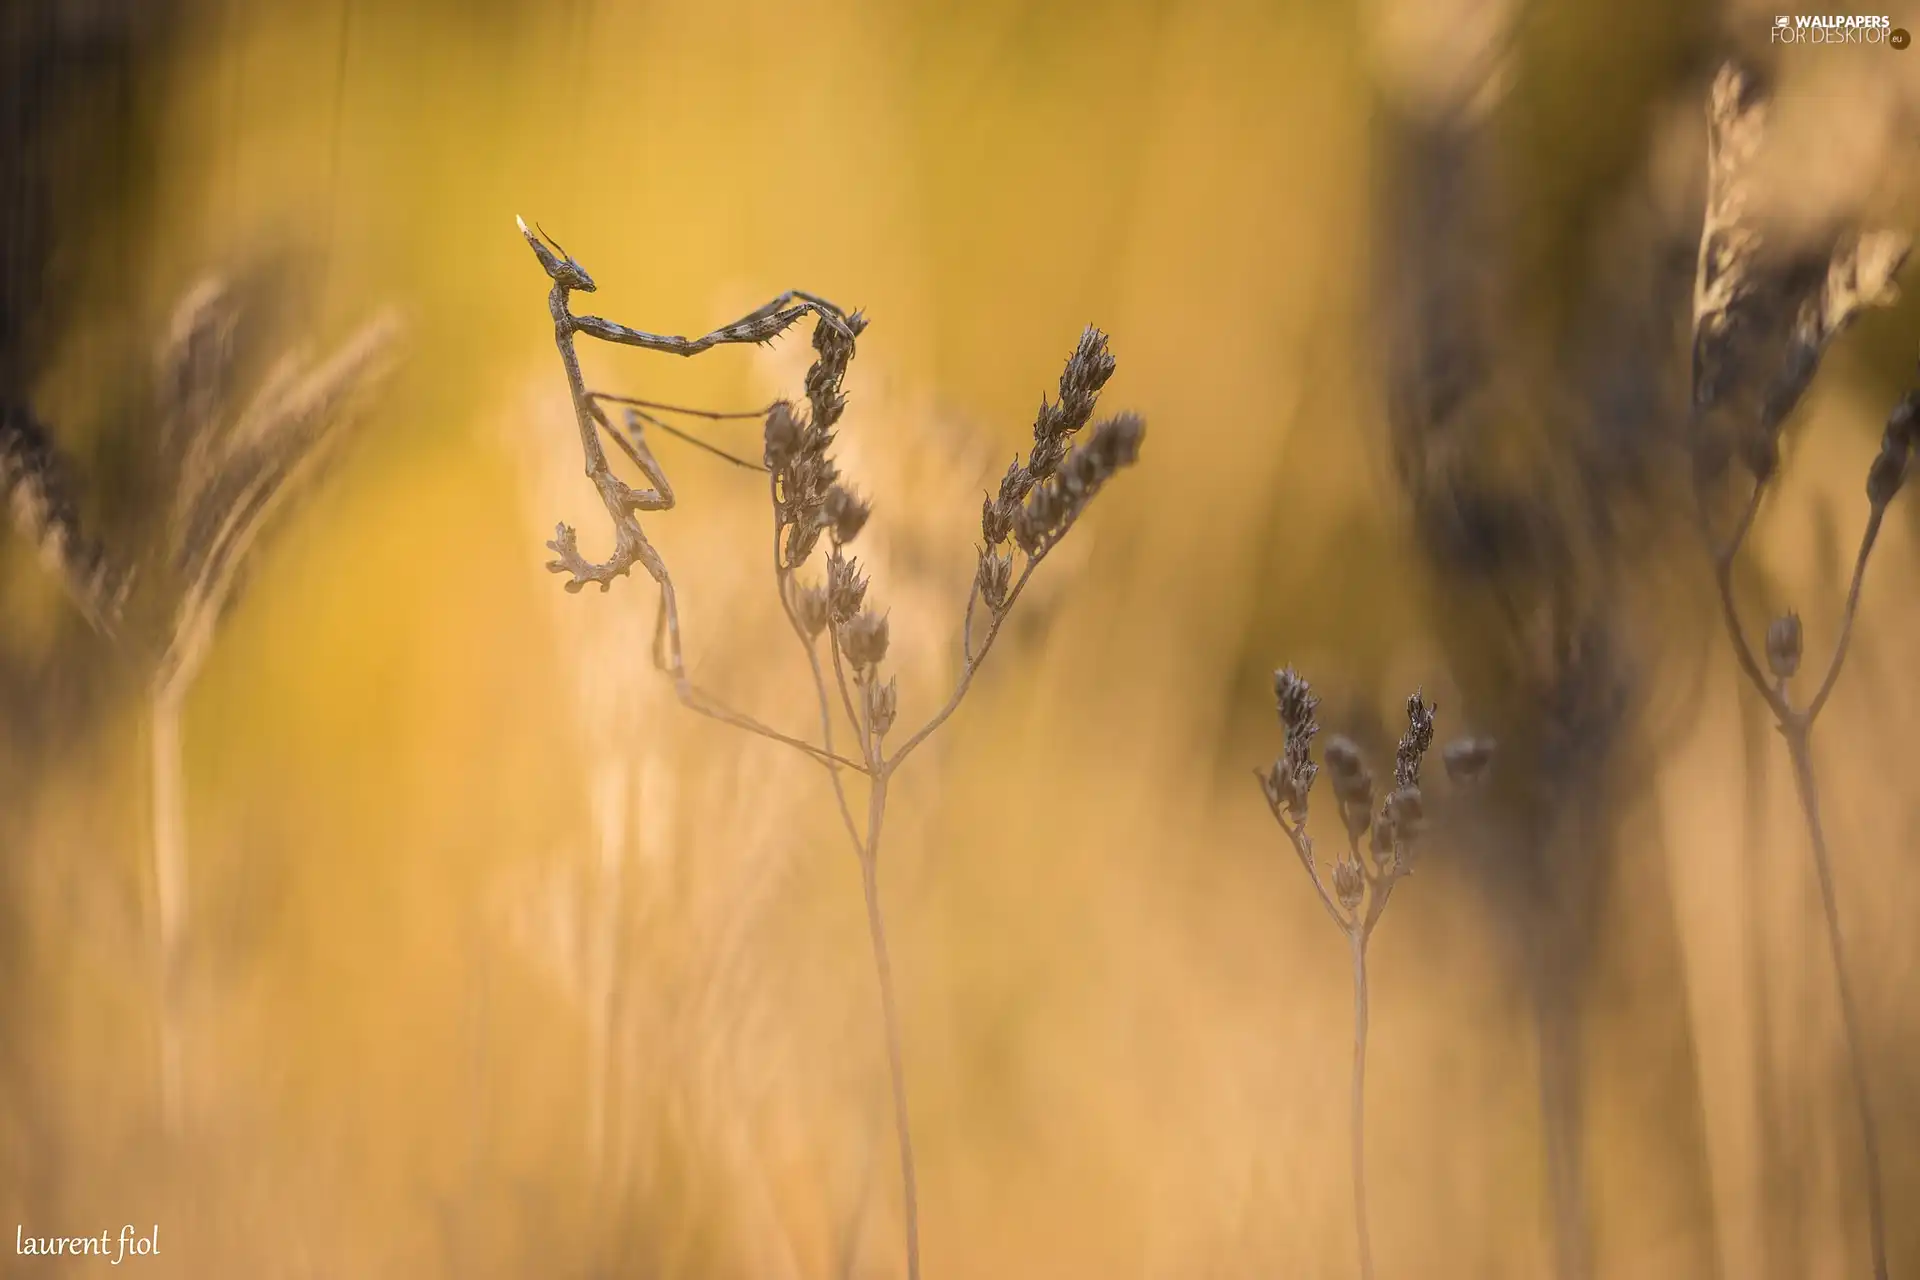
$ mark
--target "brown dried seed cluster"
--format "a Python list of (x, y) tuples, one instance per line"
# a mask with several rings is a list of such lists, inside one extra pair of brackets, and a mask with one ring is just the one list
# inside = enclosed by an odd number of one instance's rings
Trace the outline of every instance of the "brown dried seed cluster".
[(995, 493), (983, 499), (981, 524), (983, 545), (976, 581), (982, 599), (995, 614), (1007, 607), (1012, 573), (1010, 540), (1032, 561), (1045, 554), (1108, 479), (1137, 460), (1145, 432), (1144, 421), (1127, 413), (1097, 424), (1087, 440), (1076, 448), (1071, 440), (1091, 419), (1100, 391), (1115, 370), (1115, 362), (1099, 329), (1086, 329), (1060, 377), (1058, 402), (1043, 401), (1033, 429), (1034, 442), (1026, 459), (1013, 461)]
[[(1379, 879), (1352, 853), (1343, 853), (1333, 868), (1335, 896), (1349, 912), (1364, 896), (1365, 884), (1375, 882), (1384, 887), (1410, 871), (1413, 853), (1427, 827), (1427, 806), (1419, 775), (1435, 737), (1436, 707), (1417, 692), (1406, 701), (1407, 728), (1396, 746), (1393, 787), (1375, 809), (1375, 777), (1359, 744), (1341, 734), (1328, 739), (1322, 754), (1351, 848), (1370, 832), (1369, 846)], [(1312, 845), (1306, 834), (1309, 795), (1318, 773), (1310, 748), (1319, 728), (1316, 717), (1319, 701), (1304, 678), (1290, 667), (1275, 673), (1276, 706), (1287, 737), (1282, 757), (1258, 775), (1270, 808), (1290, 821), (1289, 835), (1311, 872), (1313, 866)], [(1485, 738), (1463, 738), (1448, 745), (1442, 752), (1450, 779), (1462, 786), (1483, 780), (1494, 753), (1494, 744)]]
[(777, 544), (783, 569), (797, 569), (808, 561), (824, 533), (839, 544), (851, 542), (868, 520), (869, 505), (838, 483), (839, 471), (828, 455), (846, 401), (842, 386), (857, 338), (867, 325), (863, 316), (855, 311), (840, 326), (823, 319), (816, 325), (813, 341), (818, 357), (806, 376), (808, 411), (803, 417), (789, 402), (778, 402), (769, 410), (764, 429), (764, 462), (773, 478)]
[(1874, 505), (1883, 507), (1892, 500), (1904, 483), (1917, 437), (1920, 437), (1920, 389), (1908, 393), (1896, 406), (1887, 420), (1880, 451), (1870, 469), (1867, 484), (1867, 494)]
[(1447, 744), (1442, 750), (1443, 764), (1451, 782), (1458, 786), (1476, 785), (1485, 779), (1493, 758), (1495, 745), (1491, 739), (1480, 737), (1464, 737)]
[(1282, 755), (1261, 778), (1271, 806), (1286, 812), (1297, 824), (1306, 822), (1309, 796), (1319, 769), (1310, 756), (1312, 742), (1319, 729), (1315, 716), (1319, 703), (1308, 682), (1289, 666), (1275, 673), (1274, 682), (1277, 710), (1286, 734)]
[(1796, 613), (1791, 611), (1771, 621), (1767, 631), (1765, 648), (1769, 667), (1775, 677), (1782, 680), (1791, 679), (1798, 669), (1802, 655), (1803, 640), (1801, 623)]

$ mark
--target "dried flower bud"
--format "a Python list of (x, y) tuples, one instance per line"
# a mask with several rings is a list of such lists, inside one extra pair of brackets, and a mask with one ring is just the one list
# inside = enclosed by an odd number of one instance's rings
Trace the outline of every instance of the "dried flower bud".
[(768, 412), (764, 428), (765, 462), (770, 469), (779, 470), (790, 460), (801, 443), (801, 430), (789, 403), (783, 400), (775, 402)]
[(1442, 752), (1443, 762), (1449, 778), (1456, 786), (1474, 785), (1483, 780), (1493, 759), (1495, 743), (1489, 738), (1468, 737), (1455, 740), (1444, 747)]
[(1425, 821), (1424, 798), (1418, 786), (1401, 787), (1389, 795), (1382, 809), (1381, 821), (1391, 829), (1395, 850), (1402, 850), (1424, 833)]
[(1291, 816), (1296, 823), (1306, 822), (1309, 793), (1318, 768), (1310, 761), (1296, 761), (1288, 753), (1279, 758), (1264, 772), (1256, 771), (1270, 806)]
[(1012, 555), (1000, 555), (988, 548), (980, 553), (976, 582), (982, 599), (993, 613), (997, 614), (1006, 608), (1012, 579)]
[(898, 707), (897, 692), (897, 679), (891, 678), (883, 685), (871, 680), (866, 685), (867, 716), (870, 727), (877, 737), (883, 737), (889, 732), (895, 721)]
[(870, 506), (845, 487), (835, 483), (827, 492), (823, 508), (823, 513), (836, 543), (845, 544), (854, 540), (869, 518)]
[(1012, 526), (1012, 535), (1016, 544), (1027, 556), (1032, 557), (1037, 555), (1044, 541), (1045, 531), (1039, 527), (1023, 505), (1014, 514)]
[(1282, 725), (1291, 731), (1301, 726), (1310, 735), (1318, 729), (1313, 719), (1320, 700), (1312, 693), (1309, 683), (1292, 668), (1288, 667), (1274, 673), (1274, 685), (1277, 708)]
[(868, 668), (875, 666), (885, 658), (890, 638), (888, 617), (870, 612), (861, 612), (841, 626), (840, 643), (847, 658), (855, 667)]
[(828, 559), (828, 582), (827, 589), (830, 619), (838, 624), (848, 622), (861, 612), (869, 580), (860, 572), (857, 559), (848, 559), (835, 554)]
[(1356, 802), (1364, 806), (1371, 805), (1372, 779), (1370, 770), (1357, 744), (1347, 737), (1336, 735), (1327, 742), (1323, 752), (1323, 759), (1336, 794), (1343, 804)]
[[(1026, 469), (1033, 480), (1043, 482), (1053, 476), (1062, 460), (1067, 456), (1067, 449), (1061, 438), (1051, 435), (1037, 439), (1029, 454)], [(1046, 421), (1051, 409), (1043, 399), (1041, 421)]]
[(1010, 507), (1024, 501), (1027, 494), (1031, 491), (1033, 479), (1017, 458), (1010, 465), (1001, 482), (998, 495), (1000, 504), (1004, 507)]
[(1396, 862), (1394, 849), (1396, 836), (1384, 805), (1379, 820), (1373, 824), (1370, 840), (1370, 847), (1377, 863), (1385, 870), (1393, 866)]
[(1790, 611), (1770, 621), (1765, 639), (1765, 649), (1769, 668), (1776, 677), (1783, 680), (1790, 679), (1798, 670), (1802, 654), (1803, 640), (1801, 623), (1796, 613)]
[(981, 524), (983, 540), (990, 547), (1004, 543), (1012, 533), (1014, 516), (1017, 506), (989, 497), (983, 499)]
[(1363, 896), (1365, 880), (1363, 871), (1358, 864), (1351, 859), (1344, 856), (1334, 863), (1333, 880), (1335, 892), (1340, 905), (1349, 912), (1357, 908)]
[(807, 585), (797, 587), (794, 598), (795, 615), (809, 638), (817, 638), (824, 630), (829, 620), (828, 593), (824, 587)]
[(1096, 426), (1093, 437), (1088, 446), (1090, 450), (1103, 457), (1108, 473), (1134, 464), (1138, 459), (1146, 432), (1146, 423), (1138, 414), (1123, 413)]
[(1426, 752), (1430, 749), (1434, 736), (1436, 704), (1426, 703), (1421, 692), (1417, 691), (1407, 699), (1406, 709), (1409, 726), (1399, 742), (1396, 753), (1395, 780), (1399, 788), (1417, 788), (1420, 770)]
[(1088, 449), (1075, 449), (1068, 456), (1064, 465), (1058, 472), (1063, 492), (1069, 497), (1077, 501), (1085, 498), (1093, 492), (1104, 478), (1100, 455)]
[(1277, 809), (1284, 805), (1288, 797), (1290, 783), (1285, 758), (1279, 758), (1265, 771), (1256, 769), (1255, 772), (1269, 805)]
[(1911, 445), (1908, 433), (1889, 430), (1883, 437), (1881, 449), (1870, 468), (1866, 489), (1871, 503), (1878, 507), (1884, 507), (1896, 496), (1904, 481), (1911, 453)]

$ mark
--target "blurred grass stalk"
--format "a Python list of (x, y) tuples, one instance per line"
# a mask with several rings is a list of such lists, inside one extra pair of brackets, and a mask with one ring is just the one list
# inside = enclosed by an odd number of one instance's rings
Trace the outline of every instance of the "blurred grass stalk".
[(147, 694), (151, 754), (151, 861), (158, 998), (157, 1071), (163, 1129), (179, 1136), (185, 1120), (183, 961), (189, 906), (189, 863), (183, 723), (185, 707), (270, 522), (312, 487), (321, 468), (357, 419), (357, 400), (387, 374), (399, 334), (399, 320), (390, 312), (367, 322), (318, 365), (297, 349), (279, 357), (252, 400), (228, 417), (236, 370), (234, 327), (245, 319), (221, 284), (211, 282), (191, 292), (179, 310), (161, 358), (163, 445), (177, 451), (168, 544), (180, 586)]

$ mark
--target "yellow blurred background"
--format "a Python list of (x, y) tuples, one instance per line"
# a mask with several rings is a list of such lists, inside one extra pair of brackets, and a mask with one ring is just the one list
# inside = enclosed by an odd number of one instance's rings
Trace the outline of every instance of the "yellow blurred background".
[[(1052, 583), (939, 740), (904, 773), (880, 870), (903, 1005), (928, 1277), (1350, 1277), (1354, 1273), (1346, 1141), (1350, 998), (1345, 957), (1246, 774), (1279, 750), (1267, 672), (1290, 661), (1315, 677), (1334, 720), (1359, 706), (1388, 717), (1417, 683), (1439, 696), (1443, 737), (1463, 730), (1416, 551), (1386, 463), (1368, 299), (1375, 7), (1237, 0), (1026, 3), (229, 3), (207, 7), (131, 100), (153, 149), (133, 252), (92, 254), (72, 280), (80, 311), (148, 327), (195, 276), (272, 241), (311, 247), (313, 329), (331, 340), (381, 304), (406, 314), (405, 362), (326, 484), (275, 534), (185, 713), (190, 905), (184, 978), (186, 1133), (167, 1141), (155, 1122), (143, 728), (136, 699), (8, 784), (11, 1020), (0, 1200), (28, 1236), (160, 1225), (154, 1276), (890, 1277), (903, 1274), (887, 1074), (854, 865), (818, 769), (680, 709), (646, 658), (655, 593), (643, 578), (572, 597), (543, 566), (554, 521), (607, 537), (579, 462), (538, 267), (512, 220), (541, 223), (600, 283), (578, 308), (656, 332), (699, 333), (796, 286), (870, 314), (849, 381), (846, 469), (875, 492), (874, 595), (894, 616), (908, 723), (939, 705), (969, 576), (979, 493), (1019, 447), (1084, 324), (1105, 328), (1119, 365), (1102, 405), (1147, 417), (1145, 456), (1105, 492)], [(1595, 1276), (1768, 1276), (1754, 1119), (1763, 1099), (1799, 1124), (1799, 1275), (1861, 1275), (1855, 1133), (1803, 839), (1775, 735), (1757, 729), (1714, 621), (1679, 590), (1637, 793), (1601, 883), (1597, 950), (1579, 999)], [(1377, 1261), (1383, 1277), (1553, 1275), (1534, 1038), (1500, 897), (1442, 858), (1397, 893), (1375, 946), (1369, 1154)], [(1882, 1123), (1898, 1265), (1919, 1266), (1920, 1116), (1910, 726), (1920, 722), (1913, 525), (1902, 510), (1873, 564), (1859, 647), (1817, 739)], [(1515, 146), (1538, 196), (1519, 243), (1547, 256), (1594, 187), (1631, 163), (1648, 116), (1687, 108), (1690, 45), (1715, 19), (1650, 3), (1531, 10)], [(678, 581), (696, 678), (776, 725), (805, 726), (812, 696), (775, 604), (759, 484), (674, 441), (656, 442), (682, 503), (646, 523)], [(1919, 322), (1912, 307), (1867, 320), (1819, 383), (1755, 553), (1820, 650), (1830, 633), (1891, 370), (1908, 367)], [(584, 344), (596, 386), (725, 409), (801, 393), (805, 329), (766, 352), (725, 348), (692, 361)], [(58, 592), (9, 560), (5, 654), (22, 663), (60, 641)], [(75, 440), (103, 393), (85, 324), (64, 338), (41, 403)], [(751, 423), (713, 428), (716, 442), (756, 454)], [(5, 1275), (91, 1268), (6, 1256)], [(1741, 818), (1759, 764), (1763, 821)], [(1680, 542), (1670, 573), (1706, 582)]]

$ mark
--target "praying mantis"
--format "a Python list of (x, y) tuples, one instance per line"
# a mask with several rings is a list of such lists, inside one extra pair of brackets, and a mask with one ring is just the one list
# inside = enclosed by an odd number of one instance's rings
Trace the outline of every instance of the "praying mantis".
[[(647, 411), (656, 409), (692, 413), (713, 419), (765, 417), (764, 411), (728, 414), (678, 409), (655, 402), (591, 391), (586, 384), (574, 342), (577, 335), (687, 358), (721, 345), (769, 343), (810, 312), (850, 339), (854, 332), (843, 309), (814, 294), (791, 289), (735, 321), (696, 338), (650, 333), (572, 310), (571, 294), (597, 291), (591, 275), (554, 240), (517, 217), (517, 226), (552, 281), (549, 308), (578, 426), (586, 473), (598, 492), (615, 529), (615, 547), (606, 561), (591, 562), (579, 550), (576, 530), (562, 522), (548, 547), (556, 555), (547, 568), (568, 576), (564, 589), (577, 593), (593, 582), (604, 591), (638, 564), (653, 580), (661, 593), (653, 644), (654, 665), (673, 679), (678, 699), (692, 711), (795, 747), (824, 765), (862, 769), (861, 763), (772, 728), (724, 706), (692, 684), (685, 668), (675, 587), (665, 562), (640, 525), (640, 515), (671, 510), (676, 500), (670, 481), (644, 438), (647, 423), (681, 435)], [(603, 431), (640, 471), (648, 487), (634, 488), (613, 473), (600, 438)], [(614, 428), (605, 410), (606, 403), (625, 406), (625, 431)], [(763, 468), (695, 440), (699, 446), (755, 471)]]

